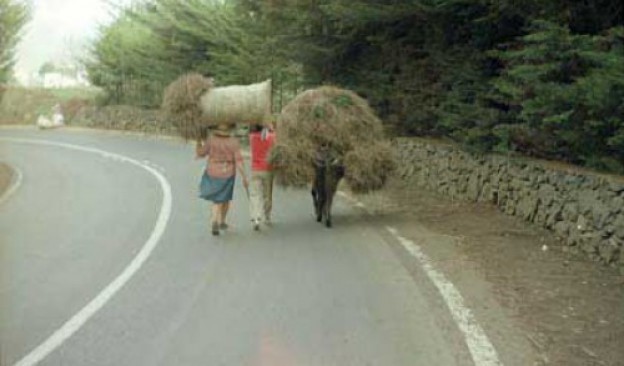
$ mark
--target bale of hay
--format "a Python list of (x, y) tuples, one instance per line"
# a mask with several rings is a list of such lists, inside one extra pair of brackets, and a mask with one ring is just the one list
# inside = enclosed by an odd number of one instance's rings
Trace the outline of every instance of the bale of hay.
[(309, 150), (305, 149), (297, 148), (292, 144), (284, 144), (278, 141), (272, 148), (268, 159), (276, 173), (276, 181), (278, 185), (289, 187), (304, 187), (314, 178), (314, 172), (313, 162), (314, 157), (309, 155)]
[(321, 146), (329, 147), (332, 151), (344, 164), (347, 172), (346, 180), (354, 192), (365, 192), (381, 188), (394, 167), (394, 158), (389, 145), (385, 140), (382, 123), (365, 100), (353, 92), (335, 87), (326, 86), (301, 93), (283, 109), (278, 122), (278, 143), (271, 158), (274, 165), (278, 183), (299, 186), (309, 183), (313, 175), (313, 160), (316, 153)]
[(162, 108), (166, 113), (168, 117), (183, 138), (187, 139), (196, 139), (201, 137), (203, 130), (208, 124), (204, 119), (201, 107), (199, 103), (201, 96), (213, 88), (211, 79), (203, 77), (202, 75), (195, 73), (190, 73), (181, 76), (170, 84), (165, 90), (163, 99)]
[(396, 159), (392, 148), (389, 142), (385, 141), (371, 143), (370, 144), (357, 146), (346, 154), (344, 158), (345, 172), (345, 179), (351, 190), (355, 193), (367, 193), (371, 191), (381, 189), (396, 169)]
[(215, 88), (204, 94), (201, 98), (200, 103), (205, 119), (211, 124), (259, 123), (263, 124), (271, 118), (272, 101), (271, 94), (271, 80), (267, 80), (263, 82), (249, 85), (237, 85)]
[(280, 139), (287, 141), (295, 137), (302, 137), (307, 140), (311, 140), (317, 145), (327, 145), (340, 152), (345, 152), (364, 141), (371, 141), (383, 137), (383, 125), (365, 100), (351, 91), (328, 86), (306, 91), (300, 94), (283, 109), (279, 121), (279, 131)]

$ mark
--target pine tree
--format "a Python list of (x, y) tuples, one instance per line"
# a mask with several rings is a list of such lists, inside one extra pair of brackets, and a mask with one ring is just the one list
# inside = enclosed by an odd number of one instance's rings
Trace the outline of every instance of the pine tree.
[(14, 61), (15, 48), (21, 37), (21, 31), (28, 18), (28, 9), (24, 4), (14, 0), (0, 0), (0, 85), (5, 83), (11, 78)]
[(617, 162), (619, 157), (624, 157), (620, 138), (624, 119), (624, 51), (622, 47), (622, 28), (614, 29), (606, 36), (573, 35), (567, 27), (544, 21), (536, 21), (531, 29), (531, 33), (521, 38), (519, 42), (506, 50), (492, 53), (506, 62), (505, 72), (493, 83), (497, 93), (495, 100), (516, 113), (512, 123), (498, 127), (498, 131), (509, 137), (516, 149), (542, 157), (562, 159), (595, 167), (621, 171), (624, 166)]

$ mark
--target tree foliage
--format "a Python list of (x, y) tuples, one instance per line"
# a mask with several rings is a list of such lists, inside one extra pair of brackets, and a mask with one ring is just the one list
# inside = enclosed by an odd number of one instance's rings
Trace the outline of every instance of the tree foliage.
[(247, 83), (272, 78), (279, 98), (278, 107), (302, 88), (324, 84), (334, 84), (354, 90), (369, 100), (386, 124), (402, 134), (445, 136), (478, 151), (511, 150), (535, 156), (559, 159), (616, 171), (624, 172), (624, 110), (624, 48), (623, 44), (624, 2), (613, 0), (566, 1), (515, 0), (315, 0), (146, 0), (142, 5), (126, 10), (115, 23), (103, 29), (101, 37), (94, 45), (89, 71), (93, 82), (104, 87), (116, 102), (157, 106), (163, 86), (183, 72), (195, 71), (215, 76), (218, 84)]
[(275, 38), (268, 33), (268, 27), (253, 14), (240, 11), (236, 5), (219, 1), (154, 0), (127, 10), (111, 25), (103, 29), (100, 37), (93, 47), (90, 59), (86, 62), (89, 75), (93, 83), (104, 88), (108, 93), (113, 102), (137, 104), (148, 106), (158, 105), (162, 91), (169, 82), (186, 72), (197, 72), (215, 77), (217, 84), (247, 84), (271, 78), (282, 83), (286, 82), (285, 75), (289, 75), (288, 81), (295, 83), (299, 68), (282, 57), (280, 50), (275, 49)]
[(601, 168), (622, 171), (624, 167), (624, 145), (619, 145), (624, 132), (624, 27), (617, 27), (599, 35), (573, 35), (567, 27), (541, 21), (533, 24), (529, 34), (518, 40), (517, 48), (493, 53), (504, 61), (507, 66), (500, 77), (493, 81), (497, 100), (516, 112), (510, 124), (499, 124), (496, 128), (506, 136), (501, 142), (513, 145), (516, 149), (544, 157), (564, 159)]
[(6, 83), (11, 77), (14, 64), (14, 58), (15, 48), (21, 36), (21, 31), (27, 20), (28, 14), (28, 10), (25, 4), (15, 0), (0, 0), (0, 84)]

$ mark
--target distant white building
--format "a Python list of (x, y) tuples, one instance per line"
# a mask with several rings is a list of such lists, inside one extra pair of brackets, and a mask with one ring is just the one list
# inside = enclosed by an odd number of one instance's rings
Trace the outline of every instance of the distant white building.
[(43, 88), (58, 88), (81, 87), (85, 87), (90, 85), (86, 77), (86, 73), (79, 73), (75, 76), (69, 76), (69, 75), (57, 72), (49, 72), (42, 75), (42, 80), (41, 80)]
[(37, 72), (29, 73), (22, 69), (16, 68), (14, 73), (15, 79), (15, 84), (27, 87), (52, 88), (56, 89), (63, 88), (90, 87), (91, 83), (89, 82), (86, 70), (70, 65), (64, 65), (58, 66), (54, 65), (53, 67)]

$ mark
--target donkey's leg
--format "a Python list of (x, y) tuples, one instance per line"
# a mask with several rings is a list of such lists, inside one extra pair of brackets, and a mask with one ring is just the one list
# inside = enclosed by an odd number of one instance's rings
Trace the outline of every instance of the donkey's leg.
[(330, 189), (327, 193), (326, 201), (325, 202), (324, 207), (325, 225), (328, 229), (332, 227), (332, 217), (331, 212), (332, 210), (333, 200), (335, 193), (335, 189)]
[(317, 222), (320, 222), (322, 218), (322, 215), (320, 203), (320, 198), (317, 190), (314, 186), (311, 192), (312, 195), (314, 208)]
[(327, 205), (327, 199), (326, 192), (322, 192), (318, 197), (318, 207), (317, 222), (322, 222), (324, 216), (325, 218), (326, 216), (325, 206)]
[(317, 222), (322, 222), (324, 214), (324, 207), (326, 203), (328, 191), (327, 190), (326, 180), (328, 175), (327, 167), (324, 165), (316, 166), (315, 173), (314, 187), (315, 193), (315, 205), (317, 217)]
[(333, 166), (330, 172), (327, 176), (326, 185), (325, 184), (326, 192), (326, 199), (327, 201), (324, 209), (325, 219), (326, 219), (325, 224), (328, 228), (332, 227), (332, 210), (333, 202), (339, 183), (341, 179), (344, 174), (344, 168), (337, 166)]

